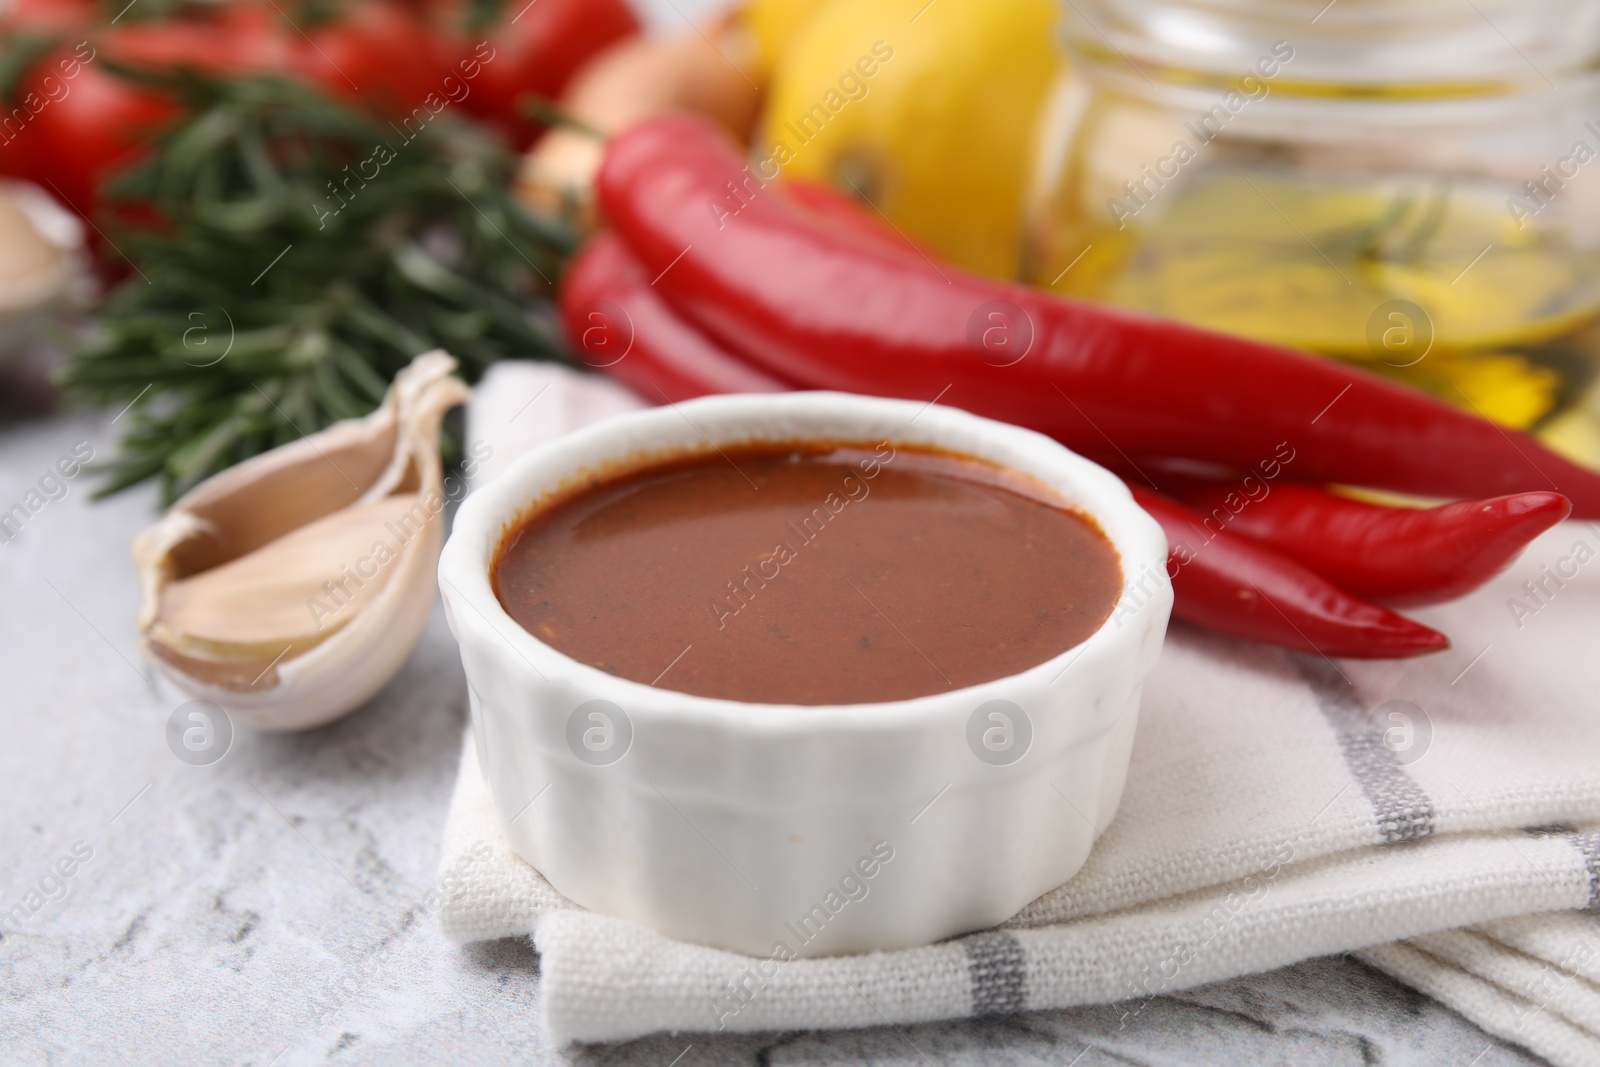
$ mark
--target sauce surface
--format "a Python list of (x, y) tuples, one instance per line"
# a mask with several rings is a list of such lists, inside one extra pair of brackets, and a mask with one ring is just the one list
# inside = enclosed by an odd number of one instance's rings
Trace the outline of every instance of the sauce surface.
[(1109, 617), (1121, 593), (1122, 577), (1117, 552), (1096, 525), (1021, 475), (972, 459), (898, 445), (747, 446), (677, 459), (599, 480), (532, 514), (508, 534), (497, 553), (492, 580), (499, 601), (521, 626), (570, 657), (623, 678), (691, 694), (751, 702), (811, 705), (876, 702), (921, 696), (1004, 677), (1040, 664), (1086, 639)]

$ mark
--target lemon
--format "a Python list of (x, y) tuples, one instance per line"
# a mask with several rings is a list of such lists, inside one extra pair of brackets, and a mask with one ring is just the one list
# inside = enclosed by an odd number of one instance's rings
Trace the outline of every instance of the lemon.
[(1053, 0), (835, 0), (805, 16), (771, 0), (767, 33), (789, 35), (777, 54), (754, 148), (761, 163), (769, 160), (787, 176), (825, 181), (871, 205), (913, 241), (959, 265), (993, 275), (1014, 276), (1018, 273), (1025, 212), (1042, 110), (1063, 66), (1056, 30), (1060, 11)]
[(817, 12), (830, 5), (829, 0), (750, 0), (738, 13), (739, 19), (750, 32), (754, 40), (757, 58), (756, 70), (764, 77), (769, 74), (790, 41), (804, 24)]

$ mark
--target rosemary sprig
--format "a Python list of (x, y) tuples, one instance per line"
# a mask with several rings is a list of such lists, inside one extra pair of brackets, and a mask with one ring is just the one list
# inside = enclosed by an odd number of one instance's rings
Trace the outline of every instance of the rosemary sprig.
[(104, 494), (159, 476), (168, 502), (210, 474), (269, 448), (374, 408), (395, 372), (422, 351), (441, 346), (456, 356), (470, 379), (492, 361), (509, 356), (562, 358), (547, 295), (575, 239), (563, 222), (536, 218), (509, 196), (512, 157), (492, 136), (444, 111), (426, 123), (386, 123), (298, 84), (266, 76), (223, 81), (187, 74), (160, 77), (124, 72), (184, 98), (187, 116), (162, 135), (149, 159), (120, 177), (111, 194), (157, 222), (116, 227), (113, 240), (133, 270), (97, 311), (95, 337), (73, 354), (66, 381), (90, 401), (132, 409)]

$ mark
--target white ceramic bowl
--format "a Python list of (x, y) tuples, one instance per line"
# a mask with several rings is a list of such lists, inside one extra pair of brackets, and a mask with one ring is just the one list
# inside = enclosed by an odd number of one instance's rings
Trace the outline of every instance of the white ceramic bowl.
[[(440, 563), (441, 588), (468, 679), (478, 751), (507, 840), (564, 895), (587, 909), (635, 921), (671, 937), (754, 955), (817, 956), (916, 946), (997, 924), (1077, 871), (1114, 813), (1124, 784), (1143, 681), (1159, 654), (1171, 606), (1164, 535), (1113, 475), (1038, 434), (940, 406), (827, 393), (722, 396), (618, 417), (537, 448), (463, 503)], [(504, 532), (534, 508), (596, 472), (627, 470), (656, 458), (747, 442), (819, 439), (938, 446), (1030, 474), (1096, 519), (1121, 556), (1125, 590), (1112, 618), (1084, 643), (1027, 671), (983, 684), (909, 700), (841, 706), (756, 705), (684, 694), (618, 678), (573, 660), (525, 631), (503, 610), (491, 588), (490, 563)]]

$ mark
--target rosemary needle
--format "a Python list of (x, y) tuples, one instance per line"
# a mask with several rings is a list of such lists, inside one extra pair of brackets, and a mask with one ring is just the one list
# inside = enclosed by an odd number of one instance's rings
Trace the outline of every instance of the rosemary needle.
[(444, 111), (423, 124), (393, 125), (288, 80), (260, 76), (236, 80), (118, 71), (181, 98), (187, 115), (160, 136), (148, 158), (120, 176), (109, 192), (121, 209), (115, 243), (138, 270), (117, 286), (95, 314), (90, 339), (75, 350), (65, 380), (82, 398), (109, 406), (132, 405), (103, 494), (158, 477), (167, 502), (210, 475), (257, 453), (376, 407), (394, 374), (420, 352), (440, 346), (455, 355), (469, 380), (500, 357), (563, 358), (547, 293), (575, 239), (564, 221), (534, 217), (507, 192), (515, 160), (491, 134)]

